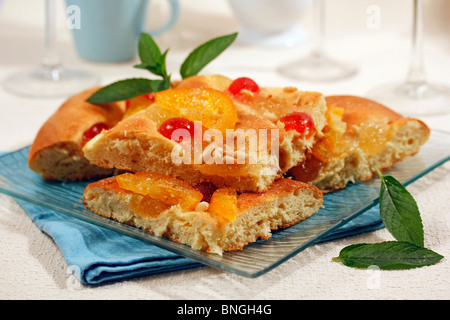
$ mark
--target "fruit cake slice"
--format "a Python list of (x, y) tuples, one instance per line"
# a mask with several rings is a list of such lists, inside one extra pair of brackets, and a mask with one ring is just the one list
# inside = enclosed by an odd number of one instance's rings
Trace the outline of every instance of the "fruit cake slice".
[(283, 139), (280, 143), (280, 168), (284, 172), (296, 165), (305, 159), (305, 151), (311, 148), (317, 138), (322, 137), (322, 131), (326, 123), (325, 113), (326, 105), (323, 94), (311, 91), (302, 91), (292, 87), (261, 87), (254, 81), (246, 77), (241, 77), (234, 80), (222, 75), (213, 74), (211, 75), (199, 75), (190, 77), (176, 84), (176, 88), (212, 88), (225, 93), (230, 96), (237, 110), (242, 114), (250, 114), (270, 121), (284, 132)]
[(121, 120), (125, 113), (125, 103), (117, 102), (97, 105), (86, 102), (89, 97), (101, 87), (95, 87), (76, 94), (63, 103), (47, 121), (40, 128), (29, 151), (28, 162), (30, 169), (41, 175), (46, 180), (56, 180), (60, 179), (75, 180), (80, 180), (92, 178), (101, 178), (113, 175), (116, 170), (102, 168), (92, 164), (83, 156), (82, 148), (86, 141), (102, 130), (111, 128)]
[(323, 191), (328, 191), (343, 188), (350, 182), (370, 180), (377, 168), (382, 171), (388, 169), (405, 158), (416, 154), (428, 139), (430, 134), (429, 128), (420, 120), (401, 116), (387, 107), (373, 101), (361, 97), (351, 96), (326, 96), (328, 125), (324, 130), (324, 135), (308, 153), (306, 161), (290, 170), (295, 179), (313, 184)]
[[(316, 138), (322, 136), (322, 129), (325, 124), (325, 106), (323, 97), (319, 94), (298, 92), (294, 89), (280, 90), (260, 88), (256, 93), (242, 88), (239, 94), (228, 92), (235, 82), (225, 77), (215, 76), (195, 76), (177, 83), (175, 88), (153, 94), (151, 99), (139, 97), (129, 101), (129, 108), (124, 120), (111, 130), (103, 132), (86, 144), (83, 150), (85, 155), (92, 163), (105, 168), (114, 168), (134, 172), (148, 171), (172, 176), (193, 184), (201, 182), (211, 182), (220, 187), (232, 187), (241, 192), (247, 191), (260, 192), (265, 190), (278, 178), (290, 168), (304, 160), (306, 151), (311, 148)], [(172, 137), (178, 128), (189, 133), (189, 138), (185, 140), (180, 137)], [(193, 142), (186, 148), (180, 149), (180, 140)], [(183, 155), (182, 160), (173, 160), (179, 150)], [(267, 101), (267, 109), (262, 109), (263, 101)], [(270, 109), (272, 117), (266, 116)], [(197, 135), (199, 139), (191, 141)], [(211, 147), (211, 141), (217, 142)], [(206, 139), (206, 132), (210, 133)]]
[(271, 230), (292, 226), (317, 212), (323, 202), (323, 195), (316, 187), (289, 179), (279, 179), (264, 193), (239, 193), (233, 188), (217, 188), (210, 184), (201, 184), (193, 187), (183, 181), (168, 176), (155, 173), (145, 172), (141, 173), (127, 173), (101, 180), (90, 184), (86, 187), (83, 199), (86, 208), (108, 218), (146, 230), (157, 236), (165, 237), (190, 246), (194, 249), (220, 254), (224, 251), (242, 250), (246, 245), (260, 239), (267, 239), (271, 237)]

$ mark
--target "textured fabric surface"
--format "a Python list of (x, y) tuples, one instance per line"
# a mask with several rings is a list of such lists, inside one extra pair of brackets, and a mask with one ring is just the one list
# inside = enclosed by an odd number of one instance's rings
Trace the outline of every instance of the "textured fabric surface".
[[(446, 257), (440, 263), (427, 267), (402, 271), (379, 271), (374, 268), (367, 270), (349, 268), (331, 260), (346, 246), (358, 243), (370, 243), (393, 240), (389, 232), (382, 228), (313, 245), (266, 274), (254, 279), (244, 278), (224, 271), (202, 266), (168, 272), (147, 274), (97, 285), (84, 285), (75, 275), (81, 277), (81, 270), (68, 262), (58, 243), (35, 223), (17, 201), (0, 193), (0, 299), (233, 299), (237, 300), (272, 299), (450, 299), (450, 293), (450, 208), (450, 163), (446, 163), (407, 187), (419, 204), (425, 231), (425, 246)], [(291, 48), (270, 48), (237, 43), (205, 69), (205, 73), (220, 73), (231, 77), (248, 76), (267, 86), (295, 86), (300, 89), (320, 91), (327, 95), (338, 94), (351, 94), (364, 96), (368, 90), (379, 84), (404, 79), (410, 50), (411, 6), (409, 2), (378, 1), (382, 19), (378, 28), (368, 28), (367, 17), (368, 1), (346, 1), (327, 1), (327, 12), (333, 12), (327, 19), (327, 36), (326, 45), (330, 53), (338, 59), (353, 62), (359, 69), (357, 76), (343, 80), (324, 83), (300, 81), (287, 78), (277, 72), (277, 67), (307, 54), (310, 47), (307, 43)], [(0, 75), (1, 79), (18, 70), (36, 68), (44, 42), (43, 23), (44, 1), (3, 0), (0, 10), (0, 36), (4, 50), (0, 50)], [(176, 72), (190, 49), (214, 36), (233, 32), (239, 28), (239, 23), (233, 15), (226, 0), (180, 0), (183, 9), (180, 20), (174, 29), (156, 39), (163, 49), (171, 47), (167, 59), (168, 70), (177, 78)], [(0, 150), (13, 151), (30, 144), (42, 124), (66, 98), (34, 99), (12, 95), (0, 89)], [(436, 24), (440, 21), (449, 26), (438, 5), (449, 1), (429, 1), (426, 38), (425, 63), (428, 80), (450, 85), (446, 70), (450, 69), (448, 45), (448, 28), (440, 29)], [(66, 26), (64, 18), (58, 19), (58, 41), (64, 64), (74, 68), (87, 69), (101, 76), (103, 85), (128, 77), (146, 75), (131, 67), (139, 61), (132, 61), (121, 64), (99, 64), (82, 61), (76, 54), (70, 31)], [(449, 131), (450, 114), (422, 117), (432, 129)], [(64, 1), (57, 1), (58, 13), (64, 15)], [(309, 11), (301, 25), (308, 28)], [(143, 259), (146, 271), (150, 261)]]

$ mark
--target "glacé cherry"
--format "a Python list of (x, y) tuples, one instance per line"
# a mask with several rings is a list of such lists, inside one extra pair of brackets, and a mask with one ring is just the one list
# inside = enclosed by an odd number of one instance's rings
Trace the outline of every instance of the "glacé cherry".
[(284, 123), (286, 130), (295, 130), (301, 134), (304, 134), (306, 139), (309, 139), (315, 132), (315, 126), (313, 121), (310, 115), (306, 113), (302, 112), (294, 112), (280, 118), (280, 121)]
[[(190, 120), (182, 118), (172, 118), (167, 120), (162, 123), (158, 130), (160, 134), (169, 139), (172, 139), (172, 135), (175, 130), (180, 129), (184, 129), (188, 131), (185, 133), (189, 133), (190, 138), (193, 139), (194, 137), (195, 128), (194, 126), (194, 122)], [(184, 136), (182, 136), (173, 141), (179, 143), (183, 140)]]
[(237, 95), (241, 93), (241, 90), (245, 89), (250, 91), (254, 93), (257, 93), (260, 89), (257, 83), (253, 80), (247, 77), (241, 77), (236, 79), (230, 84), (230, 85), (228, 89), (229, 92), (234, 95)]
[(103, 130), (107, 130), (111, 129), (111, 126), (108, 124), (104, 122), (100, 122), (93, 125), (87, 130), (83, 133), (82, 140), (82, 145), (84, 145), (93, 138), (99, 134)]
[(218, 189), (213, 183), (207, 182), (202, 182), (194, 186), (194, 190), (195, 189), (203, 194), (202, 202), (203, 201), (207, 202), (209, 203), (214, 192)]

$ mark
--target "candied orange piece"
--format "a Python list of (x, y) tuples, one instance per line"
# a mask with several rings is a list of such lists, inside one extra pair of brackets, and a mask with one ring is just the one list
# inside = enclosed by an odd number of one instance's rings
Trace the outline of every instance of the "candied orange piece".
[(153, 104), (146, 108), (143, 114), (154, 122), (157, 128), (159, 128), (165, 121), (170, 119), (175, 118), (181, 117), (180, 113), (179, 113), (174, 109), (172, 110), (164, 108), (156, 104)]
[(322, 162), (328, 162), (335, 158), (338, 158), (345, 153), (346, 148), (350, 147), (349, 143), (343, 136), (346, 130), (346, 125), (343, 121), (343, 109), (341, 108), (329, 106), (325, 115), (328, 125), (323, 129), (324, 135), (313, 147), (312, 152), (313, 156)]
[(361, 124), (360, 131), (360, 148), (369, 156), (375, 155), (383, 150), (387, 142), (391, 139), (392, 135), (392, 130), (390, 126), (386, 121), (380, 120), (370, 120)]
[(145, 109), (150, 106), (154, 103), (154, 94), (152, 93), (148, 93), (150, 94), (145, 94), (131, 99), (126, 101), (127, 110), (126, 111), (124, 118), (125, 118), (142, 110)]
[(237, 193), (235, 189), (229, 188), (220, 188), (214, 192), (211, 198), (208, 210), (211, 214), (222, 217), (230, 221), (235, 221), (237, 214)]
[(171, 206), (179, 204), (182, 209), (190, 211), (195, 209), (195, 207), (199, 204), (203, 197), (202, 193), (196, 190), (188, 184), (178, 179), (168, 176), (155, 173), (139, 172), (134, 174), (128, 173), (116, 176), (116, 180), (121, 188), (146, 196), (156, 199)]
[(155, 98), (155, 103), (164, 108), (171, 110), (176, 110), (180, 116), (192, 121), (201, 121), (203, 126), (209, 129), (217, 129), (225, 133), (226, 129), (233, 129), (238, 121), (237, 113), (233, 102), (231, 98), (223, 92), (209, 88), (177, 88), (170, 89), (156, 93)]

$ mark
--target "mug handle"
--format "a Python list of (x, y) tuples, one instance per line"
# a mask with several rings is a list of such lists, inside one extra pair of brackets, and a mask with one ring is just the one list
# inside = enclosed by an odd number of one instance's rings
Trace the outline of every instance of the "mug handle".
[(170, 17), (167, 22), (160, 27), (154, 30), (147, 30), (146, 32), (153, 36), (160, 34), (171, 28), (175, 23), (178, 19), (180, 14), (180, 9), (178, 0), (168, 0), (170, 6), (171, 12), (171, 13)]

